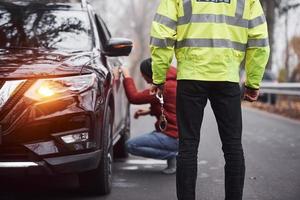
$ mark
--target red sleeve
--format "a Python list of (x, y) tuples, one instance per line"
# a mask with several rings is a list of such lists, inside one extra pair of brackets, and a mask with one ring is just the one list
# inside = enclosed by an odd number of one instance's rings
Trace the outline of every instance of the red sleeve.
[(124, 87), (126, 95), (128, 99), (131, 104), (144, 104), (153, 103), (157, 101), (157, 100), (155, 97), (155, 95), (150, 95), (150, 90), (148, 89), (141, 92), (137, 91), (137, 89), (134, 82), (132, 78), (125, 78), (123, 82)]

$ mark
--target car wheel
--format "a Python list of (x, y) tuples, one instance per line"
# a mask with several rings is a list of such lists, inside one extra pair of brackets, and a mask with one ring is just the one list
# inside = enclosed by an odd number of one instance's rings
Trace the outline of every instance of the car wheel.
[(120, 159), (124, 159), (129, 157), (126, 146), (126, 143), (129, 138), (129, 137), (127, 133), (124, 133), (121, 137), (117, 143), (114, 148), (114, 158)]
[(125, 123), (125, 127), (122, 133), (121, 132), (121, 137), (117, 143), (115, 144), (114, 149), (114, 158), (121, 159), (129, 158), (128, 157), (129, 155), (127, 151), (126, 144), (127, 140), (129, 140), (130, 136), (130, 112), (129, 108), (128, 108), (126, 124)]
[(102, 136), (103, 142), (103, 151), (101, 159), (98, 167), (94, 170), (86, 172), (79, 174), (79, 181), (81, 189), (84, 193), (93, 194), (105, 195), (110, 193), (112, 186), (112, 169), (113, 159), (112, 136), (112, 132), (113, 120), (112, 115), (111, 108), (108, 108), (106, 114), (103, 127), (103, 132)]

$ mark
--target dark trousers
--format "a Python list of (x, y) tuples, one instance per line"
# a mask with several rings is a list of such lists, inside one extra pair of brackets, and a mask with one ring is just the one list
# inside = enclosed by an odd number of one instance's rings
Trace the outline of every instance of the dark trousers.
[(222, 143), (222, 149), (224, 153), (225, 161), (225, 200), (242, 200), (245, 174), (245, 164), (242, 144), (241, 140), (242, 136), (242, 122), (241, 109), (240, 88), (238, 83), (222, 82), (216, 82), (194, 81), (183, 80), (178, 82), (177, 91), (177, 117), (179, 132), (179, 150), (177, 158), (177, 194), (178, 200), (196, 200), (195, 191), (197, 176), (197, 157), (200, 138), (200, 130), (203, 118), (203, 112), (209, 98), (213, 111), (217, 121), (219, 133)]

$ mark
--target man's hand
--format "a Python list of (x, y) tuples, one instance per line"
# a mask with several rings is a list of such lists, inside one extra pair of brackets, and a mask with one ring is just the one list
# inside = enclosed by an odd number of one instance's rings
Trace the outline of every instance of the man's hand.
[(121, 67), (120, 69), (119, 67), (119, 72), (122, 73), (125, 78), (131, 77), (130, 76), (130, 75), (129, 71), (127, 67)]
[(158, 94), (160, 96), (163, 94), (164, 84), (157, 85), (153, 84), (150, 89), (150, 95), (153, 95)]
[(245, 87), (244, 94), (244, 100), (246, 101), (253, 102), (257, 101), (257, 100), (259, 96), (259, 90), (253, 89), (252, 89)]
[(136, 111), (134, 115), (134, 118), (137, 119), (141, 116), (144, 116), (150, 114), (150, 109), (140, 109)]

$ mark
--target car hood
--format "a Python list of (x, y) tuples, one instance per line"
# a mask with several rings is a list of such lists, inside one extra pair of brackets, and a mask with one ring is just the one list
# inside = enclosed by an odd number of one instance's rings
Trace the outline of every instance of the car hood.
[(54, 51), (46, 51), (30, 49), (23, 50), (17, 49), (0, 49), (0, 79), (9, 79), (32, 78), (42, 78), (51, 77), (68, 76), (89, 73), (89, 70), (84, 66), (88, 66), (91, 62), (93, 58), (93, 52), (70, 53)]

